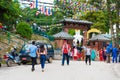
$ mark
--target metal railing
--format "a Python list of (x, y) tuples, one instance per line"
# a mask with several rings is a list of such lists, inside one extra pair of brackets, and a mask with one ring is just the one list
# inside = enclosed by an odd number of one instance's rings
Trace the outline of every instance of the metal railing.
[(3, 39), (5, 41), (6, 40), (7, 41), (6, 44), (10, 45), (11, 41), (13, 43), (15, 43), (19, 45), (23, 45), (29, 42), (25, 39), (19, 36), (18, 36), (15, 34), (3, 29), (0, 29), (0, 38), (3, 43)]
[(33, 26), (32, 30), (33, 28), (33, 33), (36, 34), (38, 34), (39, 35), (47, 38), (51, 41), (55, 40), (54, 39), (54, 37), (49, 35), (44, 31), (38, 29), (38, 27), (34, 28)]

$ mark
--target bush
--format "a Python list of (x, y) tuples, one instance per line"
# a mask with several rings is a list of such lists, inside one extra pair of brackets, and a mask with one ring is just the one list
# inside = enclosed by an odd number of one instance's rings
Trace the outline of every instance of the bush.
[(33, 33), (31, 28), (29, 24), (25, 22), (22, 22), (18, 23), (16, 28), (17, 32), (17, 33), (21, 35), (21, 37), (28, 39), (31, 39), (32, 33)]

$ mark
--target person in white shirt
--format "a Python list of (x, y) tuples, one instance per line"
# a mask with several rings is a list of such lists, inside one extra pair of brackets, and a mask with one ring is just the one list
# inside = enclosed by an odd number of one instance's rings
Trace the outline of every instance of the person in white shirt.
[(91, 65), (91, 51), (90, 46), (87, 46), (85, 53), (86, 56), (85, 61), (86, 65), (87, 63), (88, 59), (89, 61), (89, 65)]

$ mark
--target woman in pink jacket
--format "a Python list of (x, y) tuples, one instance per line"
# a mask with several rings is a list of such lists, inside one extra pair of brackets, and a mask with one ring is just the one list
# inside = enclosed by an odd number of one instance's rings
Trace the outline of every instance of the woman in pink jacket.
[(73, 56), (73, 60), (77, 60), (78, 58), (78, 52), (77, 47), (74, 47), (73, 50), (72, 54)]

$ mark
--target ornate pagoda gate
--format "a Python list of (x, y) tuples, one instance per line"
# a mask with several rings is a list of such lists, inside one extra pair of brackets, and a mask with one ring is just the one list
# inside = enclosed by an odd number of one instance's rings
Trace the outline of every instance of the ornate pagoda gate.
[(83, 32), (83, 45), (86, 45), (87, 41), (87, 32), (90, 28), (92, 24), (92, 22), (87, 21), (83, 20), (79, 20), (69, 19), (65, 19), (60, 22), (65, 26), (63, 28), (65, 32), (68, 32), (69, 29), (76, 29), (84, 31)]

